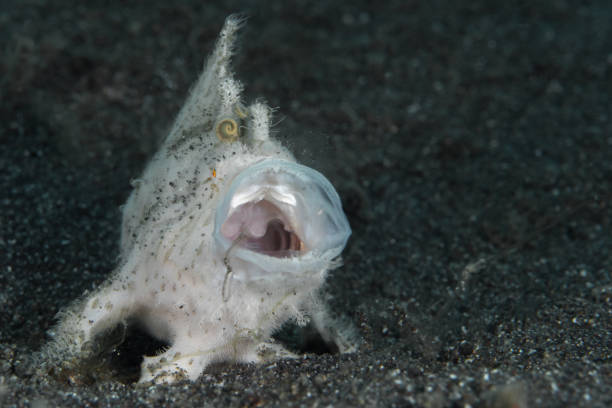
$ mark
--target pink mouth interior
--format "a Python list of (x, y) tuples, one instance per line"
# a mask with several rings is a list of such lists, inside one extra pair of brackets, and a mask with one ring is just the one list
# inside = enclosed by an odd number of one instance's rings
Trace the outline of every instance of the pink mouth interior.
[(304, 244), (295, 232), (291, 228), (290, 224), (280, 209), (269, 201), (262, 200), (255, 203), (247, 203), (238, 207), (224, 223), (221, 227), (221, 234), (230, 241), (239, 240), (238, 245), (252, 251), (276, 257), (289, 257), (303, 250)]

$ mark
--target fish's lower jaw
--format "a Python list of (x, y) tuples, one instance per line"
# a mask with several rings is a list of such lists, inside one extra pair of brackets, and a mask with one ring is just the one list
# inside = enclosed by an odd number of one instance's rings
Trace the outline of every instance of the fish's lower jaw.
[(231, 271), (231, 279), (235, 282), (240, 282), (255, 287), (267, 289), (278, 288), (283, 288), (287, 286), (303, 285), (305, 288), (315, 284), (322, 285), (327, 272), (332, 264), (332, 259), (323, 256), (308, 254), (301, 257), (285, 258), (278, 258), (256, 253), (244, 249), (240, 249), (232, 253), (225, 261)]

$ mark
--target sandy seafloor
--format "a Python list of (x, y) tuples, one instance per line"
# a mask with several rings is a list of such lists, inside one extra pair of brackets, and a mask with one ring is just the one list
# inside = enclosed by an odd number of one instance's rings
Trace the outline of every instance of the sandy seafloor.
[[(612, 406), (612, 120), (612, 5), (607, 1), (361, 1), (177, 2), (72, 2), (2, 1), (0, 22), (0, 405), (9, 407), (274, 406), (517, 407)], [(222, 364), (210, 368), (197, 382), (163, 386), (135, 386), (140, 357), (160, 346), (141, 333), (131, 332), (124, 343), (85, 371), (66, 375), (42, 375), (28, 363), (31, 353), (40, 348), (58, 310), (103, 281), (117, 261), (121, 205), (130, 193), (130, 179), (137, 177), (172, 122), (228, 14), (242, 11), (249, 16), (235, 60), (236, 74), (246, 85), (246, 102), (262, 96), (277, 110), (275, 133), (305, 163), (324, 172), (337, 186), (353, 229), (342, 267), (331, 274), (325, 291), (334, 312), (352, 321), (364, 341), (358, 353), (341, 356), (308, 346), (304, 358), (259, 366)]]

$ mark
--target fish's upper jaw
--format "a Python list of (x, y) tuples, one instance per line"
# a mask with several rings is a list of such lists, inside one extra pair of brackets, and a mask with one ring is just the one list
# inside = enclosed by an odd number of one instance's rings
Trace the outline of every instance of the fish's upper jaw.
[(288, 273), (296, 275), (307, 272), (314, 272), (326, 269), (331, 261), (341, 253), (351, 233), (350, 227), (342, 209), (340, 198), (331, 184), (322, 174), (310, 168), (290, 161), (274, 159), (265, 159), (244, 169), (232, 182), (216, 211), (214, 236), (217, 247), (222, 255), (230, 259), (239, 259), (250, 267), (232, 271), (235, 277), (240, 280), (265, 279)]

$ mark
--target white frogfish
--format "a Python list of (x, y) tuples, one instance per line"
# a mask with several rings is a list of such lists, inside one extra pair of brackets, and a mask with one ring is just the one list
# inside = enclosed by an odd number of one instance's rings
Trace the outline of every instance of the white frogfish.
[(230, 16), (226, 21), (215, 47), (169, 134), (139, 179), (133, 182), (134, 189), (123, 209), (119, 265), (105, 283), (59, 314), (59, 322), (50, 332), (51, 339), (41, 352), (48, 365), (87, 358), (98, 338), (121, 324), (138, 324), (152, 336), (167, 343), (169, 347), (158, 355), (144, 357), (139, 381), (172, 382), (183, 379), (196, 380), (213, 361), (260, 362), (296, 356), (271, 337), (283, 323), (293, 320), (301, 325), (310, 320), (326, 341), (334, 343), (341, 353), (355, 350), (355, 344), (329, 316), (318, 294), (328, 271), (339, 264), (339, 257), (351, 233), (336, 190), (321, 173), (297, 163), (291, 153), (269, 136), (271, 111), (262, 101), (246, 106), (241, 103), (242, 86), (234, 77), (229, 65), (240, 20)]

